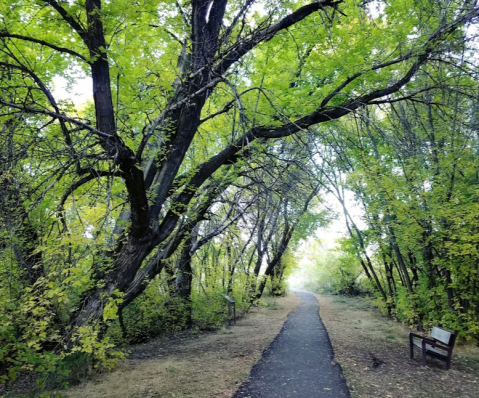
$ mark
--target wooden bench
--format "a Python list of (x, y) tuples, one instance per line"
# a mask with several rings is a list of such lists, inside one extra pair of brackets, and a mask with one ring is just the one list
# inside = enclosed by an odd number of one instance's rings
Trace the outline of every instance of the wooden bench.
[(433, 328), (429, 337), (425, 337), (410, 331), (409, 337), (410, 343), (410, 359), (414, 358), (414, 349), (421, 350), (423, 365), (426, 365), (426, 355), (437, 358), (446, 362), (446, 370), (450, 369), (451, 360), (453, 348), (458, 334), (458, 331), (451, 332), (438, 327), (433, 327)]

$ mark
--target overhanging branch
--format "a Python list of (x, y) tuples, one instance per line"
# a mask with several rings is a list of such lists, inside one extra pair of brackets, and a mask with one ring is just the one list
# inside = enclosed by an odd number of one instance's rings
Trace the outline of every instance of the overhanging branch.
[(8, 102), (0, 99), (0, 104), (16, 109), (26, 113), (47, 115), (55, 118), (61, 120), (74, 124), (96, 134), (101, 137), (107, 139), (111, 139), (112, 136), (98, 130), (87, 124), (69, 117), (63, 114), (58, 113), (43, 109), (33, 108)]
[(5, 32), (0, 32), (0, 38), (9, 38), (18, 39), (35, 43), (51, 48), (59, 52), (66, 53), (74, 56), (86, 62), (88, 62), (87, 58), (75, 51), (68, 48), (62, 47), (48, 42), (43, 40), (21, 35), (13, 34)]

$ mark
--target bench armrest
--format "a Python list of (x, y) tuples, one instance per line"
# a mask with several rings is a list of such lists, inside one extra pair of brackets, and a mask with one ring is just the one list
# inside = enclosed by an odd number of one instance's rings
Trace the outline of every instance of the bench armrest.
[(448, 351), (452, 350), (452, 348), (451, 346), (447, 346), (442, 343), (442, 344), (439, 343), (435, 340), (433, 340), (425, 338), (424, 340), (427, 341), (428, 344), (435, 348), (439, 348), (443, 350)]
[(426, 340), (429, 342), (435, 343), (436, 341), (435, 339), (422, 335), (412, 332), (410, 332), (409, 335), (409, 339), (412, 345), (412, 342), (415, 337), (416, 338), (421, 340)]
[(413, 332), (409, 332), (409, 336), (411, 340), (412, 337), (416, 337), (422, 339), (427, 337), (424, 336)]
[(410, 341), (412, 341), (414, 337), (415, 337), (421, 340), (423, 346), (425, 346), (425, 344), (429, 344), (431, 346), (435, 348), (439, 348), (446, 351), (450, 351), (451, 347), (443, 344), (438, 343), (435, 339), (428, 337), (423, 336), (412, 332), (409, 333)]

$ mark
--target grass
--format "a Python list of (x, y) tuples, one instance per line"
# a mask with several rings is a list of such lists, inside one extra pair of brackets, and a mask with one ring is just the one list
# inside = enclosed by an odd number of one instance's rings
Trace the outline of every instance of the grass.
[(263, 300), (264, 302), (265, 308), (269, 310), (278, 310), (282, 307), (279, 306), (277, 298), (267, 297)]
[[(461, 357), (460, 360), (466, 364), (469, 367), (475, 370), (478, 370), (479, 372), (479, 358), (477, 358), (465, 356), (466, 357)], [(479, 386), (478, 387), (479, 389)]]
[(299, 303), (298, 297), (292, 294), (284, 298), (265, 299), (265, 306), (258, 307), (238, 320), (236, 325), (222, 328), (215, 332), (201, 332), (196, 335), (185, 333), (165, 339), (154, 341), (131, 348), (132, 353), (127, 361), (119, 366), (114, 372), (102, 375), (64, 392), (66, 398), (161, 398), (180, 397), (203, 398), (230, 398), (242, 382), (249, 374), (252, 367), (260, 357), (262, 353), (281, 329), (288, 313)]
[(459, 344), (455, 347), (451, 371), (444, 370), (444, 363), (439, 361), (429, 361), (427, 367), (422, 366), (419, 359), (409, 359), (409, 330), (403, 325), (383, 316), (362, 298), (348, 297), (318, 296), (320, 304), (320, 314), (329, 334), (335, 353), (335, 359), (341, 365), (353, 398), (469, 398), (478, 397), (479, 383), (479, 346)]

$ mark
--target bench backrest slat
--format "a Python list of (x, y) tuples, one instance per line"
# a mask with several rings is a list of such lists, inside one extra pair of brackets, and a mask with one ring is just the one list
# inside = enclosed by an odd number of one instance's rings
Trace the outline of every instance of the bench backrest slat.
[(433, 328), (431, 332), (431, 337), (447, 345), (451, 344), (450, 343), (452, 333), (446, 330), (442, 329), (438, 327), (433, 327)]
[(221, 294), (222, 297), (226, 299), (229, 303), (235, 303), (235, 300), (230, 297), (229, 296), (225, 294)]

